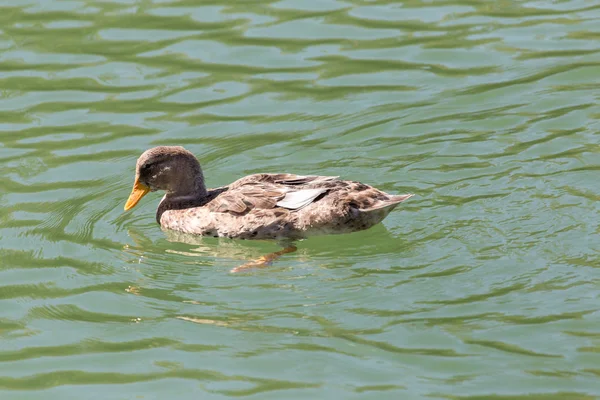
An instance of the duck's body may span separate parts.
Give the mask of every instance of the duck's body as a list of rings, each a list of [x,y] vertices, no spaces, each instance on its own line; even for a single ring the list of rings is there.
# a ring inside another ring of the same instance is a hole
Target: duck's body
[[[207,191],[207,196],[195,202],[191,201],[187,204],[171,204],[168,194],[162,201],[157,212],[157,220],[163,228],[206,236],[248,239],[297,239],[322,234],[345,233],[367,229],[382,221],[393,208],[410,196],[393,196],[358,182],[340,180],[336,177],[324,176],[301,176],[289,174],[255,174],[240,179],[228,186]]]
[[[197,235],[246,239],[298,239],[321,234],[347,233],[367,229],[380,222],[400,203],[413,195],[391,195],[363,183],[352,181],[345,181],[332,176],[302,176],[290,174],[257,174],[244,177],[227,186],[214,189],[206,189],[199,164],[193,155],[181,147],[160,146],[146,151],[138,161],[135,185],[125,208],[132,208],[148,191],[162,189],[167,191],[158,208],[156,219],[163,228]]]

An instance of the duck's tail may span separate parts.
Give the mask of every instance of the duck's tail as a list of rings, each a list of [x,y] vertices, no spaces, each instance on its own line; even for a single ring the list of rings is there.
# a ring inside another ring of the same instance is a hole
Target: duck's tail
[[[403,195],[389,195],[388,194],[389,198],[385,200],[381,200],[367,208],[359,210],[362,212],[367,212],[384,209],[388,208],[390,212],[394,208],[400,203],[414,196],[414,194],[405,194]]]
[[[391,200],[391,202],[395,203],[399,203],[404,201],[414,196],[414,194],[405,194],[401,195],[392,195],[390,196]]]

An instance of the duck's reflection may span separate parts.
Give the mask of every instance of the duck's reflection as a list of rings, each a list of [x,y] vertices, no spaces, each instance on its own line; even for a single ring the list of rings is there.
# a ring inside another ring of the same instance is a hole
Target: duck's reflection
[[[283,249],[258,256],[255,249],[238,241],[222,239],[217,239],[219,246],[207,244],[207,240],[214,242],[214,238],[205,238],[202,236],[163,229],[166,239],[171,242],[177,242],[197,246],[192,253],[188,251],[183,251],[171,249],[167,249],[167,252],[191,256],[196,256],[200,253],[221,257],[225,256],[229,258],[251,260],[230,270],[233,273],[247,271],[254,268],[263,268],[272,264],[272,262],[284,255],[290,253],[297,251],[295,243],[291,241],[281,241],[277,242]]]
[[[181,243],[195,247],[189,248],[180,248],[176,245],[163,249],[167,253],[176,254],[191,257],[212,257],[220,259],[227,259],[240,260],[242,264],[233,268],[229,271],[235,273],[268,266],[274,261],[284,255],[296,251],[295,242],[287,241],[255,241],[251,242],[219,238],[211,238],[170,230],[163,228],[164,237],[169,242],[174,244]],[[155,247],[151,240],[134,230],[128,228],[128,235],[135,242],[134,246],[125,245],[125,251],[135,255],[139,262],[144,258],[144,249]],[[265,254],[263,249],[265,244],[278,245],[282,248],[277,251]]]

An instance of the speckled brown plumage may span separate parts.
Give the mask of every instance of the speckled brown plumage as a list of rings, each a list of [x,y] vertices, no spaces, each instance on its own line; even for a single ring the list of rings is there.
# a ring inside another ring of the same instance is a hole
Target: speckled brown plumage
[[[240,179],[227,186],[206,190],[201,168],[196,158],[184,148],[176,146],[161,146],[146,151],[138,158],[134,188],[124,209],[131,209],[148,191],[163,190],[167,192],[160,203],[156,215],[157,221],[164,228],[187,233],[209,236],[248,239],[298,239],[320,234],[345,233],[367,229],[380,222],[401,202],[413,195],[391,195],[363,183],[352,181],[345,181],[332,176],[302,176],[291,174],[253,174]]]

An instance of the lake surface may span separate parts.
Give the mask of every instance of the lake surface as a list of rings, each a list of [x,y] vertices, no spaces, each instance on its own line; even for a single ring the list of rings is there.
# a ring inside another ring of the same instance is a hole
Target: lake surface
[[[6,0],[0,6],[0,398],[5,399],[497,399],[591,399],[600,397],[600,162],[600,3],[591,0],[534,2],[478,1],[370,1],[300,0],[223,2],[162,0],[112,1]],[[305,240],[267,269],[232,275],[231,268],[279,248],[275,243],[181,237],[162,231],[153,218],[160,194],[150,194],[131,212],[122,212],[133,181],[135,159],[150,146],[183,145],[200,158],[209,187],[224,185],[246,174],[264,172],[335,175],[372,184],[388,192],[417,194],[371,231]]]

